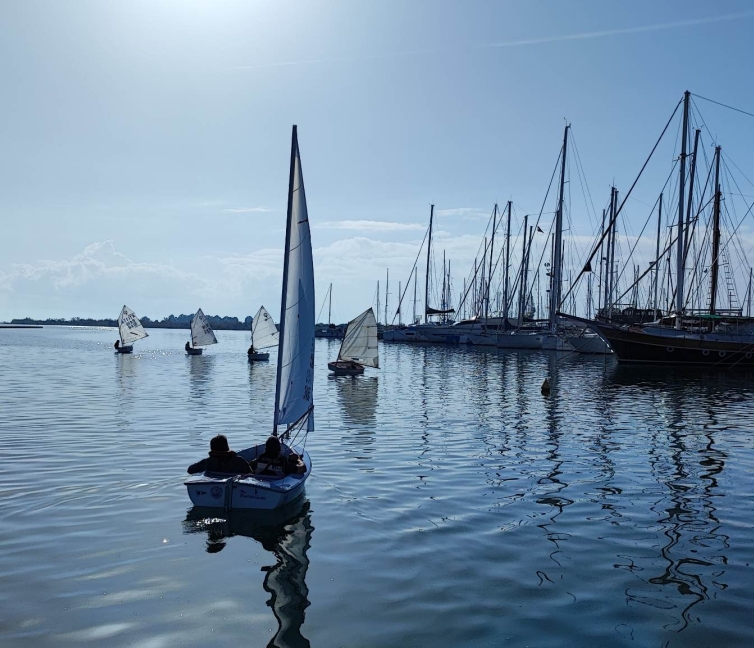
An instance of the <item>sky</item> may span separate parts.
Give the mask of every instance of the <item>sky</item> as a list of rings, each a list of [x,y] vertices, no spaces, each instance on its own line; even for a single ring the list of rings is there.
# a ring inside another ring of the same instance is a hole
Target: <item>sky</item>
[[[399,279],[405,287],[434,203],[436,219],[434,255],[450,258],[456,293],[473,262],[494,204],[514,201],[514,235],[525,214],[538,214],[559,152],[565,123],[570,123],[594,208],[577,204],[573,163],[569,228],[587,242],[594,233],[594,216],[606,203],[612,182],[627,190],[685,89],[754,113],[754,93],[746,67],[754,58],[754,7],[749,2],[528,0],[487,2],[434,0],[286,1],[156,0],[54,2],[33,0],[8,0],[0,4],[0,215],[0,321],[18,317],[116,317],[123,303],[151,318],[196,311],[245,318],[263,305],[278,316],[292,123],[297,125],[313,240],[318,314],[330,282],[333,286],[333,319],[345,322],[375,302],[376,283],[390,270],[392,308]],[[754,119],[698,99],[706,123],[737,165],[754,178]],[[640,228],[673,162],[672,142],[632,197]],[[552,219],[550,204],[542,221],[546,231]]]

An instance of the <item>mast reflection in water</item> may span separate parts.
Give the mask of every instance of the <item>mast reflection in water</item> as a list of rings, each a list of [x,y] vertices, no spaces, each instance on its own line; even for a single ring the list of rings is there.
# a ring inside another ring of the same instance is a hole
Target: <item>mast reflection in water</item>
[[[309,502],[302,498],[281,509],[273,511],[235,511],[219,514],[216,510],[193,507],[188,513],[183,525],[185,533],[207,533],[207,553],[217,553],[225,547],[229,538],[243,536],[254,539],[262,545],[263,549],[274,555],[276,564],[262,567],[265,573],[263,588],[271,595],[268,602],[278,623],[278,630],[268,644],[268,648],[308,648],[311,644],[302,634],[301,629],[305,620],[305,610],[310,604],[305,580],[309,562],[307,555],[314,527],[311,522]]]

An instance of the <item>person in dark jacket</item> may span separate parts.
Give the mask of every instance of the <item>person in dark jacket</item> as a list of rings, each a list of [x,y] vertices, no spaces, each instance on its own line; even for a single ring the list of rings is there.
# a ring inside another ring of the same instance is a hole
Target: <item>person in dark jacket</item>
[[[229,445],[227,439],[224,435],[216,435],[210,442],[210,451],[208,457],[188,467],[187,472],[191,474],[203,472],[213,472],[233,474],[247,474],[252,472],[247,461],[229,449]]]
[[[184,348],[187,352],[190,351],[191,347],[191,345],[189,341],[187,341]]]
[[[282,477],[291,474],[301,474],[306,471],[306,467],[301,458],[298,454],[291,452],[284,455],[282,452],[282,446],[278,437],[270,436],[265,443],[265,450],[259,457],[251,462],[251,466],[254,473],[264,475]]]

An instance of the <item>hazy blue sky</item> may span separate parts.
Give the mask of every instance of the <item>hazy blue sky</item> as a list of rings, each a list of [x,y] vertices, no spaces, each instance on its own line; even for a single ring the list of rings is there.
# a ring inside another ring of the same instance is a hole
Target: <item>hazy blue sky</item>
[[[149,317],[195,311],[246,316],[263,303],[277,316],[291,125],[297,122],[313,233],[318,302],[333,281],[335,316],[346,320],[372,303],[376,281],[389,265],[392,279],[406,279],[434,201],[439,212],[438,248],[451,256],[459,284],[478,246],[494,202],[515,201],[517,218],[538,210],[558,153],[565,118],[569,119],[594,200],[601,209],[612,181],[628,186],[685,89],[754,111],[750,66],[754,58],[754,6],[749,2],[653,1],[527,1],[474,2],[420,1],[281,2],[164,0],[71,2],[8,0],[0,4],[0,207],[3,225],[0,240],[0,320],[23,316],[115,316],[124,302]],[[754,120],[707,104],[699,105],[729,154],[753,176]],[[669,150],[655,182],[636,192],[637,199],[652,203],[672,158]],[[592,226],[573,204],[574,229],[589,235]]]

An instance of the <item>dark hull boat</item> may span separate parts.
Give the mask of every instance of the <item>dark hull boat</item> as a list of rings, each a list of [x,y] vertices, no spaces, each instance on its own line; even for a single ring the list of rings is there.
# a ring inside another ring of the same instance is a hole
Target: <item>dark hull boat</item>
[[[698,332],[656,325],[634,326],[627,327],[569,316],[564,317],[587,325],[593,330],[610,346],[619,362],[632,363],[672,365],[702,365],[720,367],[754,367],[754,319],[741,318],[734,321],[726,318],[706,332]],[[727,327],[730,332],[720,331]]]

